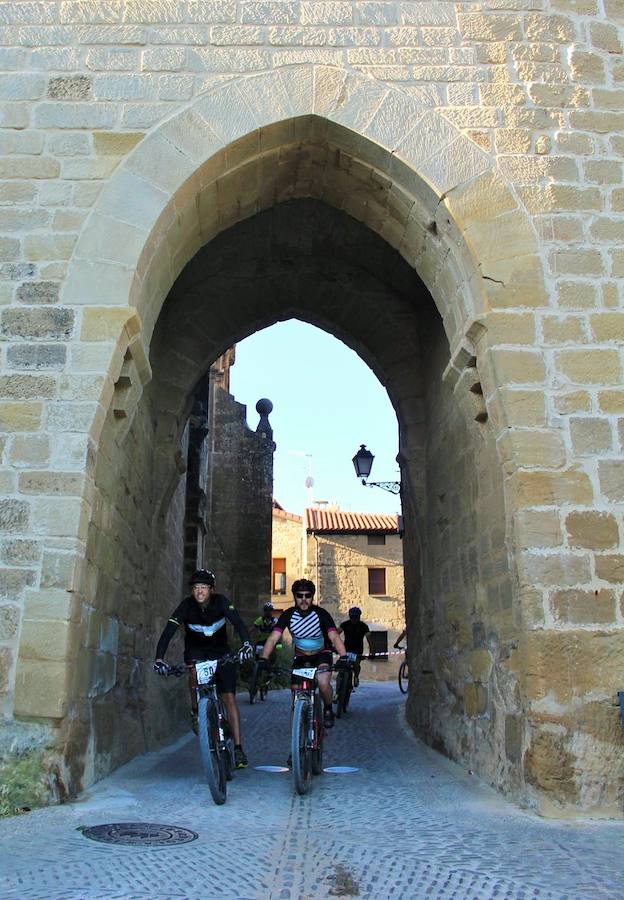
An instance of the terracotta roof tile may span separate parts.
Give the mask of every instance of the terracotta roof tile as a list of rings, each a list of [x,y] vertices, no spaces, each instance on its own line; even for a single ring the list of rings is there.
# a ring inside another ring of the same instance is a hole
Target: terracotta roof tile
[[[306,527],[307,531],[324,532],[359,532],[398,533],[398,517],[394,515],[332,511],[314,508],[306,508],[305,513]]]

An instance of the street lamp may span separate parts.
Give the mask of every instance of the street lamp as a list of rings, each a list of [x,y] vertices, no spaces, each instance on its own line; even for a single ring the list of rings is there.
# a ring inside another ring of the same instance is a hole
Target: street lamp
[[[360,448],[352,460],[356,474],[364,486],[375,487],[379,487],[394,494],[400,494],[401,483],[396,481],[378,482],[371,482],[367,481],[371,471],[374,455],[367,449],[365,445],[360,445]]]

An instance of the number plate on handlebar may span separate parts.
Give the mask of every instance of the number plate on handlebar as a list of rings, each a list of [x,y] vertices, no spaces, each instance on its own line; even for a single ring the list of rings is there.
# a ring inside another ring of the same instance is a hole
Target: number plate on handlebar
[[[316,667],[312,667],[308,668],[298,668],[292,670],[292,675],[302,678],[307,679],[313,679],[315,676],[317,671]]]
[[[216,672],[218,664],[218,660],[209,660],[202,662],[197,662],[195,665],[198,684],[207,684],[211,682]]]

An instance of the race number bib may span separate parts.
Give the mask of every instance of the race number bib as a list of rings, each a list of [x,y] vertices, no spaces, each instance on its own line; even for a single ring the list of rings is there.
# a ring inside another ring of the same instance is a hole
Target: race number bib
[[[202,662],[196,662],[196,668],[197,680],[198,684],[207,684],[212,681],[216,672],[218,663],[217,660],[210,660]]]
[[[298,668],[292,670],[292,674],[295,676],[306,679],[314,679],[316,672],[316,667],[311,667],[309,668]]]

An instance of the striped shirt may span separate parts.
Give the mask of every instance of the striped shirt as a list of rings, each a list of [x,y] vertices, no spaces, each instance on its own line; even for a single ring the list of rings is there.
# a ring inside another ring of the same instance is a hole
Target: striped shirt
[[[274,629],[281,633],[286,629],[290,630],[296,650],[309,653],[314,653],[326,649],[331,649],[332,645],[329,636],[330,631],[338,632],[332,616],[324,609],[316,605],[311,605],[306,612],[302,612],[295,606],[289,608],[280,615]]]

